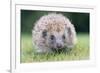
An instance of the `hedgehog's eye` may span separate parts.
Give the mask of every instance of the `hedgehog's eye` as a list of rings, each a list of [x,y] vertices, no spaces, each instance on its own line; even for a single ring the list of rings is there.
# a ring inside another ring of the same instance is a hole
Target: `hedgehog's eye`
[[[47,35],[47,31],[45,29],[42,33],[42,37],[46,37]]]
[[[50,37],[51,40],[54,40],[55,38],[54,34],[53,36],[52,34]]]
[[[65,35],[63,35],[62,38],[65,39]]]

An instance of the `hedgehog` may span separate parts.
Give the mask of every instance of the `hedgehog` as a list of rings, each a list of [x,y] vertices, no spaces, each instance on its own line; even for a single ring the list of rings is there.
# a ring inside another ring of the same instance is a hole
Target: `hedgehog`
[[[51,53],[55,50],[60,50],[64,48],[64,49],[73,48],[75,45],[77,41],[76,33],[75,28],[74,26],[68,18],[69,17],[66,17],[62,14],[58,13],[60,14],[56,13],[50,13],[41,17],[40,18],[34,25],[33,29],[32,30],[32,42],[35,49],[35,52],[38,53]]]

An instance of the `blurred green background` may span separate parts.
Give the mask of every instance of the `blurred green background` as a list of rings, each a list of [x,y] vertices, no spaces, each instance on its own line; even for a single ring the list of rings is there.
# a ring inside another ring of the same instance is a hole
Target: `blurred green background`
[[[45,15],[49,13],[54,13],[50,11],[37,11],[25,10],[21,10],[21,32],[24,33],[31,33],[33,27],[35,22],[42,16]],[[79,32],[87,32],[88,34],[89,30],[89,13],[81,13],[77,12],[79,13],[71,12],[57,12],[55,13],[60,13],[64,15],[65,16],[67,16],[74,25],[76,29],[77,34]]]
[[[49,13],[54,13],[51,11],[39,11],[25,10],[21,10],[21,45],[20,60],[21,63],[39,62],[50,61],[58,61],[67,60],[65,61],[74,60],[84,60],[89,59],[89,49],[90,51],[89,46],[89,23],[90,25],[89,21],[90,17],[89,19],[90,16],[89,13],[69,12],[56,12],[56,13],[60,13],[64,15],[65,16],[67,16],[74,25],[76,29],[77,35],[77,39],[78,39],[77,43],[73,49],[72,50],[72,51],[64,53],[57,54],[53,53],[55,54],[47,54],[41,55],[37,54],[39,55],[34,54],[34,46],[32,44],[32,30],[34,26],[34,24],[41,16],[46,15]],[[55,11],[53,12],[55,13]]]

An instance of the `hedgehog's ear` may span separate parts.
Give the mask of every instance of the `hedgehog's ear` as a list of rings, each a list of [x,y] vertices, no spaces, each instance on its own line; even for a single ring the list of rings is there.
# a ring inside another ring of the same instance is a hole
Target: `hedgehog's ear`
[[[42,33],[42,37],[45,38],[47,35],[47,30],[44,30]]]
[[[67,32],[68,35],[71,36],[73,32],[72,30],[74,29],[73,24],[69,24],[69,26],[66,24],[65,28]]]
[[[76,36],[76,32],[73,24],[71,25],[67,28],[68,37],[67,44],[70,44],[66,47],[71,48],[76,44],[77,40]]]
[[[68,29],[68,33],[70,37],[72,33],[72,32],[70,27],[66,28]]]

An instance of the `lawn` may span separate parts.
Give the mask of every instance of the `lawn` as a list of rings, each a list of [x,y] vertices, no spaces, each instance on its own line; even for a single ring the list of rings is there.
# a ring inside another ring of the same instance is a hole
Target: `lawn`
[[[89,48],[90,50],[89,45],[89,34],[79,34],[77,35],[78,39],[78,42],[76,46],[70,51],[65,53],[61,53],[47,54],[34,54],[34,47],[32,45],[32,36],[29,34],[22,34],[21,37],[21,46],[20,59],[21,63],[26,63],[37,62],[52,61],[63,61],[78,60],[85,60],[89,59]]]

